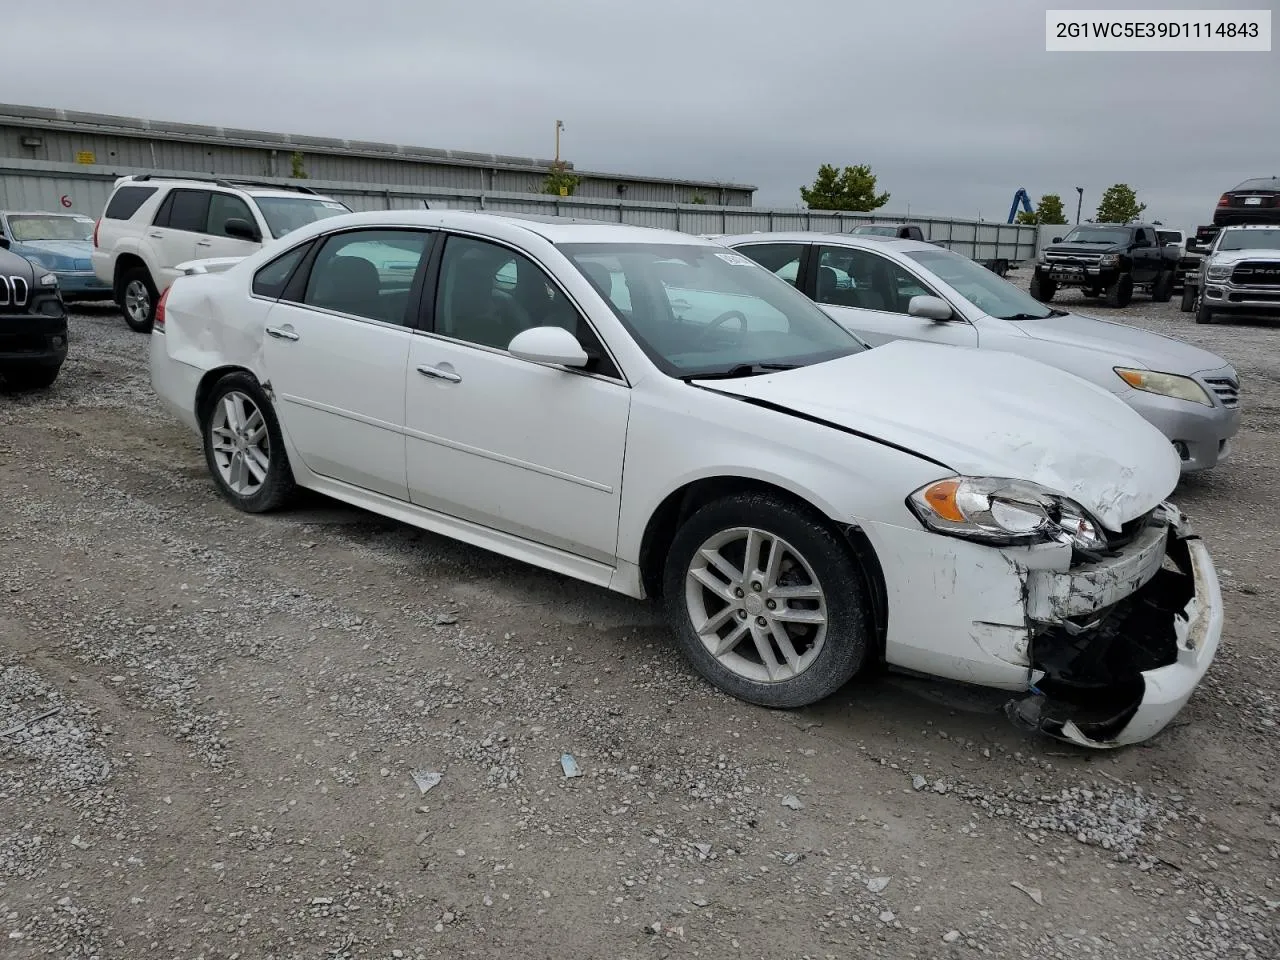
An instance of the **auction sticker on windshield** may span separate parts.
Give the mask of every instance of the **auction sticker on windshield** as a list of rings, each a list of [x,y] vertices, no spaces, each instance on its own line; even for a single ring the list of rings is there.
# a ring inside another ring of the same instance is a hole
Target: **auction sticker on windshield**
[[[1046,52],[1271,52],[1271,10],[1184,10],[1046,10]]]
[[[735,254],[721,253],[716,253],[715,256],[727,263],[732,265],[747,266],[751,265],[753,261]]]

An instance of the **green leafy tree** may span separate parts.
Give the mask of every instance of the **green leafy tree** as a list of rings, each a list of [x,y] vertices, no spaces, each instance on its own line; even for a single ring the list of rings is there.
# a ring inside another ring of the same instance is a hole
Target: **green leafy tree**
[[[308,175],[304,166],[304,155],[299,151],[294,151],[291,156],[291,170],[290,177],[296,179],[307,179]]]
[[[1016,219],[1016,223],[1033,225],[1040,224],[1060,225],[1067,223],[1061,198],[1058,194],[1046,194],[1041,197],[1033,214],[1023,211],[1019,213]]]
[[[689,201],[692,204],[706,204],[707,202],[703,196],[695,194]]]
[[[882,207],[891,196],[888,192],[877,194],[875,190],[877,179],[868,165],[846,166],[842,171],[829,164],[822,164],[811,187],[800,187],[801,198],[809,209],[869,212]]]
[[[1135,191],[1128,184],[1118,183],[1107,188],[1098,206],[1095,216],[1096,223],[1129,223],[1138,219],[1146,208],[1145,204],[1138,203]]]
[[[572,196],[581,179],[570,172],[566,161],[555,161],[550,165],[547,176],[543,182],[543,193],[562,196]]]

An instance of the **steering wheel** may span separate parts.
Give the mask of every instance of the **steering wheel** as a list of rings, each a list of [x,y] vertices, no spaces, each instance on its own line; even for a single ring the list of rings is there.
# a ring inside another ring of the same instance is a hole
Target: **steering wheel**
[[[700,333],[696,339],[696,344],[699,345],[729,320],[736,318],[739,322],[738,338],[740,339],[747,333],[747,317],[740,311],[735,309],[723,312],[712,320]]]

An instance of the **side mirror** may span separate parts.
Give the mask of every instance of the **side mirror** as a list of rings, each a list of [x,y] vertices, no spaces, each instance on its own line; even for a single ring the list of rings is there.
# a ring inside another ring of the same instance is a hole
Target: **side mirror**
[[[255,225],[242,218],[229,218],[224,223],[223,228],[227,236],[253,242],[258,242],[262,241],[262,235]]]
[[[1051,242],[1055,244],[1062,242],[1062,237],[1058,236],[1052,238]]]
[[[951,320],[954,315],[951,306],[940,298],[926,295],[918,295],[911,298],[908,308],[908,315],[939,322]]]
[[[510,342],[507,349],[512,356],[533,362],[579,368],[585,367],[590,359],[575,336],[564,328],[555,326],[543,326],[525,330],[515,336]]]
[[[9,249],[11,242],[9,238],[2,235],[0,235],[0,249]]]

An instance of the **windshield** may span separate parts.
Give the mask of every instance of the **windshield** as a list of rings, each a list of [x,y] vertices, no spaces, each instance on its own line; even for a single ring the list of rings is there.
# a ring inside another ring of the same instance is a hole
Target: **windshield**
[[[913,251],[905,255],[953,288],[971,303],[990,316],[1007,320],[1043,319],[1051,316],[1060,315],[1058,311],[1046,307],[1023,290],[1002,279],[993,272],[968,258],[950,251]]]
[[[897,228],[890,226],[857,226],[851,233],[861,235],[872,235],[893,237],[896,236]]]
[[[1223,251],[1255,249],[1280,249],[1280,227],[1271,229],[1228,230],[1223,233],[1218,250]]]
[[[1131,231],[1126,227],[1077,226],[1070,231],[1062,241],[1066,243],[1117,244],[1128,242]]]
[[[751,374],[817,363],[860,352],[867,346],[838,324],[799,291],[746,257],[718,246],[650,243],[619,244],[560,244],[560,248],[607,301],[633,338],[663,372],[678,378]]]
[[[13,240],[21,242],[53,240],[87,241],[92,239],[94,223],[90,218],[74,216],[46,215],[10,215],[8,219],[9,230]]]
[[[1245,181],[1233,188],[1231,192],[1244,191],[1273,191],[1280,190],[1280,179],[1276,178],[1259,178]]]
[[[274,238],[278,238],[318,220],[351,212],[345,205],[336,201],[309,197],[280,197],[259,195],[254,198]]]

